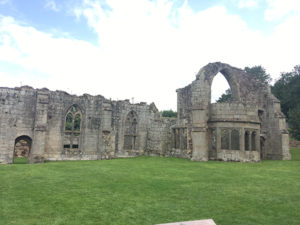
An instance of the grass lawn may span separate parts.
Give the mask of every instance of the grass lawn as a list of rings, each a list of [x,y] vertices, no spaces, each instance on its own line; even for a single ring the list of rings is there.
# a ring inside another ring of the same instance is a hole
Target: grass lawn
[[[26,157],[21,157],[19,158],[15,157],[14,160],[14,162],[12,163],[17,164],[27,164],[28,160],[28,158]]]
[[[113,224],[127,225],[132,224],[144,225],[168,222],[213,218],[217,225],[300,225],[300,149],[292,149],[293,161],[264,161],[260,163],[237,163],[212,161],[208,162],[192,162],[185,159],[150,157],[96,161],[53,162],[42,164],[22,164],[0,165],[0,224],[8,225],[13,224],[17,225],[30,224],[42,225],[46,224],[75,225],[102,224],[106,225]]]

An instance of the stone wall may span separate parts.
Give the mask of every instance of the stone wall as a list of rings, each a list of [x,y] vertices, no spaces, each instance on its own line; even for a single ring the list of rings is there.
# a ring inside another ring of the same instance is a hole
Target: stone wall
[[[55,160],[96,160],[144,155],[189,158],[196,161],[218,160],[231,161],[258,161],[262,159],[289,159],[289,137],[286,127],[285,118],[280,109],[280,103],[270,92],[269,88],[260,83],[241,70],[222,63],[211,63],[201,69],[192,83],[183,88],[177,90],[177,118],[162,118],[154,103],[149,105],[145,103],[131,104],[129,100],[119,101],[109,100],[100,95],[94,96],[86,94],[81,96],[71,95],[62,91],[51,91],[47,89],[36,89],[26,86],[18,88],[0,88],[0,163],[12,163],[14,156],[22,155],[20,148],[22,141],[27,141],[30,145],[23,155],[29,155],[29,163],[34,163]],[[232,90],[232,99],[227,103],[210,104],[212,79],[218,72],[222,73],[227,80]]]
[[[150,153],[154,149],[163,149],[155,155],[160,155],[168,149],[170,145],[169,141],[171,121],[163,119],[154,104],[148,105],[145,103],[131,104],[128,100],[120,101],[113,101],[106,99],[102,96],[93,96],[86,94],[79,96],[71,95],[62,91],[50,91],[47,89],[34,89],[30,87],[23,87],[19,88],[0,88],[1,111],[0,112],[0,163],[12,163],[15,150],[15,141],[23,136],[32,140],[29,153],[29,159],[31,163],[55,160],[92,160],[107,159],[117,157],[131,157],[145,154],[148,145]],[[72,126],[72,115],[71,118],[71,126],[70,130],[66,130],[67,117],[68,113],[78,115],[80,121],[77,125],[79,130],[74,130],[74,123]],[[128,125],[127,119],[131,115],[135,115],[135,120],[134,125],[135,133],[131,134],[125,133]],[[157,131],[160,129],[160,141],[149,138],[153,129]],[[75,112],[71,112],[74,108]],[[18,153],[18,145],[16,150]]]

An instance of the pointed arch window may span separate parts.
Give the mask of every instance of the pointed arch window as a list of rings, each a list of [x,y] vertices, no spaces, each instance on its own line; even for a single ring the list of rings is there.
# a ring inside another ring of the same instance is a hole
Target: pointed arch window
[[[78,136],[80,133],[81,125],[81,121],[82,115],[80,110],[78,106],[76,105],[72,105],[74,106],[71,106],[66,115],[65,122],[65,133],[70,134],[74,134],[72,135]]]
[[[80,152],[80,137],[82,118],[82,114],[80,108],[76,105],[72,105],[67,112],[65,118],[64,136],[63,147],[63,154],[79,154]]]
[[[128,150],[132,150],[137,148],[136,144],[137,132],[137,124],[138,126],[137,118],[137,114],[133,111],[132,111],[128,113],[128,114],[125,121],[125,126],[124,145],[124,149]]]

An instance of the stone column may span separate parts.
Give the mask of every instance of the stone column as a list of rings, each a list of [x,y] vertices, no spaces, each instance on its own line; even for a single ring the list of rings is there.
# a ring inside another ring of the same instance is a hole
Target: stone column
[[[289,149],[289,135],[286,131],[286,133],[282,133],[281,136],[282,153],[282,160],[290,160],[291,158],[291,157]]]
[[[102,140],[100,142],[103,147],[102,147],[104,152],[100,158],[103,158],[103,155],[105,158],[109,158],[114,157],[115,153],[113,150],[114,146],[112,146],[111,138],[112,126],[112,110],[111,105],[109,102],[105,102],[104,104],[103,102],[103,107],[102,126],[102,132],[100,137],[98,137]]]
[[[260,132],[258,129],[256,132],[256,141],[255,139],[256,147],[256,151],[260,153],[260,134],[259,136]]]
[[[229,141],[228,139],[229,145],[230,146],[228,146],[231,151],[232,149],[232,148],[231,144],[232,146],[231,141],[231,135],[232,129],[228,129],[228,135]]]
[[[252,151],[252,135],[253,131],[249,131],[249,137],[248,141],[249,145],[249,151]]]
[[[193,123],[192,134],[193,150],[192,159],[190,160],[197,161],[208,161],[209,154],[208,151],[208,144],[207,129],[207,112],[206,107],[199,107],[195,108],[195,106],[192,110],[192,119]]]
[[[34,130],[33,134],[32,147],[29,159],[29,163],[35,163],[44,162],[45,143],[47,127],[47,119],[48,109],[49,99],[49,95],[47,90],[38,90],[37,93],[37,97],[35,115],[35,119]]]
[[[217,153],[217,159],[219,159],[219,155],[218,155],[221,150],[221,128],[217,127],[216,129],[217,141],[217,147],[216,145]]]
[[[245,139],[245,132],[244,128],[241,128],[240,131],[240,151],[245,151],[245,141],[244,143]]]

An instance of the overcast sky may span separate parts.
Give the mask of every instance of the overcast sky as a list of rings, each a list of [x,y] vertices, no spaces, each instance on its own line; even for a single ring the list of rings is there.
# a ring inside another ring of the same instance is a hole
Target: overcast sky
[[[27,85],[37,88],[46,87],[51,90],[61,90],[80,95],[86,93],[94,95],[100,94],[107,98],[118,100],[134,98],[135,103],[142,101],[149,103],[154,102],[160,110],[167,109],[176,109],[176,89],[186,86],[193,81],[200,68],[210,62],[220,61],[242,69],[246,66],[262,65],[274,79],[278,78],[281,72],[292,70],[295,65],[300,64],[300,0],[189,0],[185,1],[149,0],[9,0],[0,0],[0,86],[12,87]],[[214,96],[220,95],[229,85],[220,78],[214,78]]]

